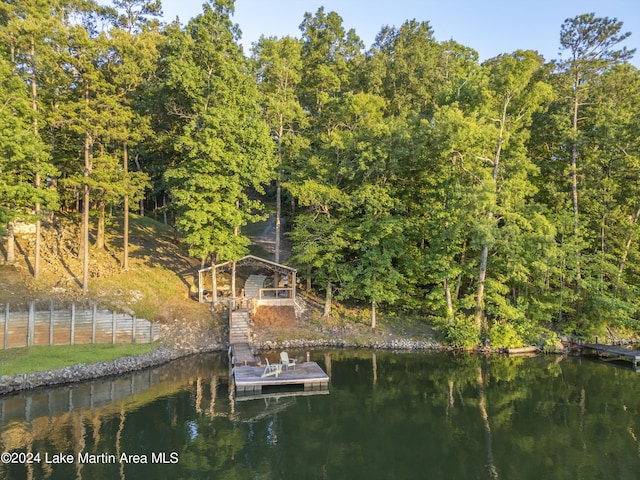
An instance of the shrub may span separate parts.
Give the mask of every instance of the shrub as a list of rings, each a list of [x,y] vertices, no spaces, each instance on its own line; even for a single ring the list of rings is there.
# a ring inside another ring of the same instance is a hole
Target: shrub
[[[515,348],[523,346],[523,340],[514,327],[509,323],[496,323],[491,326],[490,333],[490,343],[492,348]]]
[[[449,345],[460,348],[470,348],[476,346],[479,338],[477,329],[474,318],[471,316],[458,315],[451,323],[443,323],[439,326],[438,330],[442,337],[443,342]]]

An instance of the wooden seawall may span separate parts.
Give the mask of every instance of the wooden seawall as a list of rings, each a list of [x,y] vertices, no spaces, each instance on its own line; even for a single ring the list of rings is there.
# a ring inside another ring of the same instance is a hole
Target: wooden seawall
[[[96,303],[88,307],[71,302],[70,309],[56,309],[52,301],[47,308],[37,308],[36,301],[28,303],[28,311],[12,311],[9,303],[0,306],[0,348],[46,345],[63,345],[109,343],[150,343],[160,338],[160,324],[150,322],[144,319],[139,319],[133,316],[98,307]]]

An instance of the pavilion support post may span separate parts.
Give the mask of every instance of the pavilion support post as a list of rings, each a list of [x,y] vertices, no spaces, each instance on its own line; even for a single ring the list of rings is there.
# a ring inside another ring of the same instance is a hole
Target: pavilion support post
[[[232,272],[231,287],[232,299],[236,298],[236,261],[232,262]]]
[[[215,263],[215,259],[212,263],[212,308],[216,306],[218,300],[217,297],[217,271]]]
[[[296,295],[296,286],[297,284],[296,273],[294,270],[291,275],[292,298],[295,303]]]

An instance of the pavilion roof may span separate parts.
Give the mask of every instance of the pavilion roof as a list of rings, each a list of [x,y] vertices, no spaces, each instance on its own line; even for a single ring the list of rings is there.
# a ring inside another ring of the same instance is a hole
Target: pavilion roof
[[[280,273],[288,274],[291,273],[296,272],[296,269],[285,265],[252,255],[246,255],[235,262],[237,267],[247,265],[251,266],[254,265],[260,265],[270,270]],[[230,269],[233,263],[232,261],[229,261],[207,267],[199,270],[199,273],[210,271],[215,267],[216,271]]]

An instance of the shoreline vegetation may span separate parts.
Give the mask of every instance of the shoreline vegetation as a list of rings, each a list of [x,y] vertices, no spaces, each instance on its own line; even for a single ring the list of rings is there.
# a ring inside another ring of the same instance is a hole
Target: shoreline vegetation
[[[57,369],[0,376],[0,395],[5,395],[24,390],[59,386],[127,373],[154,367],[191,355],[216,351],[223,352],[229,347],[225,344],[214,344],[209,346],[184,349],[171,348],[162,345],[149,352],[138,355],[130,355],[110,361],[83,364],[77,363]],[[290,339],[278,341],[263,339],[251,344],[258,353],[271,350],[290,349],[289,350],[331,348],[357,348],[402,351],[446,351],[457,350],[432,341],[389,337],[381,340],[378,334],[369,339],[363,338],[358,341],[341,338]],[[487,353],[502,353],[498,350],[476,349],[468,352]]]

